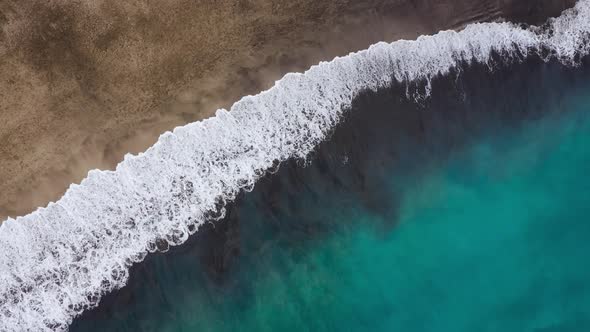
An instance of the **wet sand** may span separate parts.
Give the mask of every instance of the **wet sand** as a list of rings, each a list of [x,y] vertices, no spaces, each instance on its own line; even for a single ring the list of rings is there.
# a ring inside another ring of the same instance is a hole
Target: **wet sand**
[[[164,130],[210,116],[220,107],[228,107],[242,96],[262,91],[287,72],[301,71],[318,62],[361,49],[381,40],[411,39],[443,29],[457,29],[470,22],[506,19],[538,23],[572,5],[575,0],[443,0],[382,0],[298,1],[241,0],[203,1],[177,0],[149,3],[145,1],[82,0],[77,2],[62,0],[0,0],[0,161],[0,221],[9,216],[22,215],[59,198],[71,183],[77,183],[93,168],[112,169],[127,152],[136,153],[149,147]]]

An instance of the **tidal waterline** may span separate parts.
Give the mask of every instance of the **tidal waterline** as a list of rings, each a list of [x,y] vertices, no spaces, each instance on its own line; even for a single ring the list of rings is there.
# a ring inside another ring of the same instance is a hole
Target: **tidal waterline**
[[[472,66],[460,74],[434,81],[432,97],[418,104],[406,98],[406,87],[400,86],[358,97],[346,120],[318,150],[306,167],[293,160],[259,182],[253,192],[244,194],[230,208],[227,218],[198,232],[190,242],[165,254],[154,254],[133,268],[127,287],[104,298],[98,309],[83,314],[72,326],[71,331],[194,331],[307,330],[494,331],[578,331],[590,328],[590,288],[585,286],[590,274],[584,258],[590,250],[590,203],[590,181],[585,175],[590,154],[586,146],[590,141],[590,106],[588,65],[573,69],[532,59],[522,64],[499,66],[491,75],[487,68]]]

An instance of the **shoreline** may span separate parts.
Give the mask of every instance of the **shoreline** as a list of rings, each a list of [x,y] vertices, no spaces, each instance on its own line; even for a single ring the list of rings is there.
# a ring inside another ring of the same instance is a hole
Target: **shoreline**
[[[578,5],[579,11],[566,13],[542,31],[509,24],[472,25],[460,32],[444,32],[412,42],[380,43],[366,50],[314,66],[303,74],[289,74],[272,88],[253,97],[245,97],[231,107],[232,115],[223,112],[201,123],[191,123],[161,137],[158,143],[141,155],[128,158],[117,167],[117,172],[93,171],[81,186],[74,186],[55,204],[1,226],[6,270],[14,271],[3,284],[10,299],[12,289],[27,287],[21,298],[4,301],[13,307],[6,316],[5,326],[48,326],[61,328],[82,311],[96,305],[102,295],[126,284],[130,264],[143,260],[148,252],[182,244],[207,221],[225,216],[224,202],[233,201],[241,187],[248,191],[266,170],[274,169],[274,161],[308,157],[328,136],[340,121],[345,111],[363,91],[374,91],[394,83],[435,82],[443,74],[451,74],[464,63],[479,63],[485,69],[494,64],[495,54],[506,55],[509,61],[523,52],[543,56],[545,50],[561,55],[560,63],[567,65],[569,58],[588,55],[587,42],[589,3],[585,0]],[[479,83],[468,85],[474,89],[481,87]],[[372,140],[372,135],[360,135],[364,139]],[[579,43],[568,43],[575,38]],[[369,119],[360,114],[362,121]],[[454,103],[462,101],[452,97]],[[399,145],[403,140],[393,140]]]
[[[418,4],[400,3],[391,5],[388,1],[365,1],[361,3],[329,6],[318,13],[318,5],[296,5],[292,8],[268,8],[261,0],[252,8],[232,8],[239,19],[240,13],[249,12],[255,15],[254,22],[239,22],[211,34],[222,39],[208,38],[198,41],[210,46],[220,43],[217,50],[194,51],[190,49],[191,18],[199,17],[199,9],[189,8],[183,17],[176,2],[166,8],[134,8],[122,5],[111,9],[122,13],[133,11],[138,14],[135,24],[99,21],[106,8],[67,8],[59,1],[54,1],[45,20],[41,20],[40,27],[58,22],[57,30],[47,32],[46,39],[56,38],[57,44],[44,44],[30,36],[22,44],[0,48],[0,53],[8,59],[0,65],[0,72],[13,74],[0,83],[1,103],[0,135],[5,143],[0,149],[3,165],[0,171],[0,220],[24,214],[59,198],[71,183],[79,183],[90,169],[113,169],[126,153],[138,153],[152,145],[162,133],[177,126],[209,117],[219,108],[226,108],[241,97],[264,90],[287,72],[301,71],[318,62],[364,48],[376,42],[408,39],[450,28],[458,29],[470,22],[496,20],[503,16],[538,23],[541,17],[558,15],[564,7],[572,6],[574,1],[556,0],[535,12],[530,12],[534,5],[506,3],[500,9],[484,1],[480,8],[463,0],[429,6],[426,0]],[[35,16],[24,16],[14,3],[8,10],[1,6],[4,30],[0,41],[10,41],[11,36],[20,36],[17,23]],[[77,10],[95,19],[88,24],[98,27],[105,23],[126,28],[107,45],[107,32],[85,35],[80,31],[83,27],[75,15]],[[172,27],[158,20],[158,10],[165,15],[179,14],[188,22],[180,20],[180,27]],[[150,35],[162,27],[181,31],[171,39]],[[55,50],[61,37],[83,46],[68,44],[61,54]],[[41,47],[39,57],[27,58],[27,47]],[[153,25],[139,29],[138,24],[143,16]],[[77,61],[89,57],[93,66],[75,65]],[[256,24],[242,36],[240,24]],[[69,13],[64,20],[54,16],[60,9]],[[201,24],[198,28],[203,29],[229,23],[222,21],[218,24]],[[133,44],[132,36],[154,37]],[[168,55],[162,47],[182,45],[182,49],[171,49]],[[141,56],[142,47],[153,57]],[[158,50],[168,57],[153,55]],[[184,61],[187,55],[193,62]],[[121,55],[138,57],[130,59]],[[224,2],[217,6],[229,6]]]

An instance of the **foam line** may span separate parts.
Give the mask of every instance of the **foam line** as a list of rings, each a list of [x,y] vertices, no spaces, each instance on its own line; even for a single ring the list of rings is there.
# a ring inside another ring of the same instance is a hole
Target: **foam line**
[[[232,200],[241,189],[251,189],[262,174],[289,158],[304,158],[329,134],[359,92],[390,86],[394,82],[425,81],[428,90],[430,80],[468,63],[491,63],[492,53],[499,54],[508,61],[518,60],[533,53],[571,65],[580,57],[589,54],[590,0],[581,0],[575,8],[550,21],[547,28],[524,28],[508,23],[472,24],[460,32],[448,31],[410,41],[376,44],[366,50],[318,64],[302,74],[287,74],[270,89],[255,96],[246,96],[231,107],[231,111],[218,110],[215,117],[178,128],[161,136],[155,145],[137,156],[127,155],[114,171],[91,171],[81,185],[72,185],[60,200],[23,217],[9,219],[0,226],[0,331],[65,331],[73,318],[84,310],[96,306],[102,295],[126,284],[130,265],[143,259],[147,253],[181,244],[205,222],[213,217],[223,217],[223,203]]]

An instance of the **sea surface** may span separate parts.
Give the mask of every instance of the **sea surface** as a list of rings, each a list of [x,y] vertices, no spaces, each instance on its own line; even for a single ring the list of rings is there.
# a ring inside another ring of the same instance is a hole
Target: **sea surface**
[[[131,269],[127,286],[103,298],[98,308],[85,312],[73,322],[70,331],[445,331],[562,332],[590,330],[590,176],[590,61],[583,58],[577,68],[533,57],[514,63],[497,55],[491,65],[467,64],[433,80],[429,97],[423,96],[424,84],[395,84],[375,92],[367,91],[357,97],[341,122],[307,160],[293,158],[257,182],[252,192],[242,192],[222,220],[207,224],[184,244],[165,253],[152,254]]]

